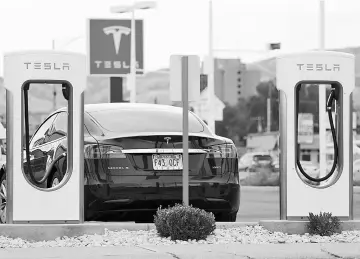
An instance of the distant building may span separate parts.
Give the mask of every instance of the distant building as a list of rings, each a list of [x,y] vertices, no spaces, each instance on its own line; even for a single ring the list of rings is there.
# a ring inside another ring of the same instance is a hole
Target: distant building
[[[256,94],[256,87],[260,82],[261,72],[256,70],[247,70],[246,64],[242,63],[240,59],[214,59],[214,84],[215,92],[217,96],[222,102],[227,103],[231,105],[236,105],[240,98],[247,98],[251,96]],[[204,64],[203,67],[203,73],[207,73],[204,70]]]
[[[250,151],[263,151],[278,150],[279,134],[278,132],[263,132],[259,133],[252,133],[247,135],[246,140],[246,148]]]

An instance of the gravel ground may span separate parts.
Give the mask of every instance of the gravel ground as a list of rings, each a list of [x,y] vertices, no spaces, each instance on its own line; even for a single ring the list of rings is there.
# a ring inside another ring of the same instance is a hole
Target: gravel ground
[[[282,243],[360,243],[360,231],[355,231],[343,232],[330,237],[312,236],[307,234],[303,235],[289,235],[277,232],[272,233],[260,226],[250,226],[243,228],[221,229],[215,230],[214,234],[210,236],[205,240],[201,240],[197,242],[195,240],[181,241],[173,241],[168,238],[160,238],[155,230],[145,231],[128,231],[126,230],[113,232],[113,231],[106,230],[104,235],[87,235],[76,237],[66,237],[58,238],[54,241],[32,242],[20,239],[11,239],[0,235],[0,248],[25,248],[48,247],[65,247],[108,246],[125,246],[148,245],[194,244],[196,243],[203,244],[227,244],[232,243],[251,244]]]

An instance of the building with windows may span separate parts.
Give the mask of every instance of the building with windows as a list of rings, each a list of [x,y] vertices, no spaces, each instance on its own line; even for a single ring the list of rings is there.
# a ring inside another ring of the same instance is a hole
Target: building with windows
[[[242,63],[240,59],[214,59],[214,82],[215,94],[221,101],[230,105],[236,105],[240,98],[247,98],[251,96],[256,94],[256,87],[260,82],[261,76],[261,72],[258,70],[248,70],[246,64]],[[207,74],[203,65],[203,73]]]

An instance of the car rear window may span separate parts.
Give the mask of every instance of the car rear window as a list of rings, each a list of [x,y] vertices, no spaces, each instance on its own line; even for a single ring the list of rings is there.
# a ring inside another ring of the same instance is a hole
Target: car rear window
[[[90,115],[105,129],[112,132],[124,133],[133,132],[182,132],[182,109],[173,110],[175,109],[120,109],[115,110],[106,110],[90,112]],[[189,133],[199,133],[204,131],[204,126],[193,114],[189,113]]]

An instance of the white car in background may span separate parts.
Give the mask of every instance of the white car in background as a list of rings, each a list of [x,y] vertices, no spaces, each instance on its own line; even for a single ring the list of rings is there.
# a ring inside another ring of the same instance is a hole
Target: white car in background
[[[256,151],[254,152],[249,152],[243,155],[239,160],[239,171],[242,172],[256,172],[260,169],[262,168],[266,168],[272,171],[273,167],[273,163],[274,159],[273,158],[269,152]]]
[[[360,181],[360,159],[356,160],[353,163],[353,180],[356,181]]]
[[[319,178],[320,173],[319,166],[319,165],[310,161],[300,161],[300,163],[302,167],[306,174],[313,178]],[[300,171],[298,168],[300,178],[306,182],[310,183],[311,181],[306,178]]]

